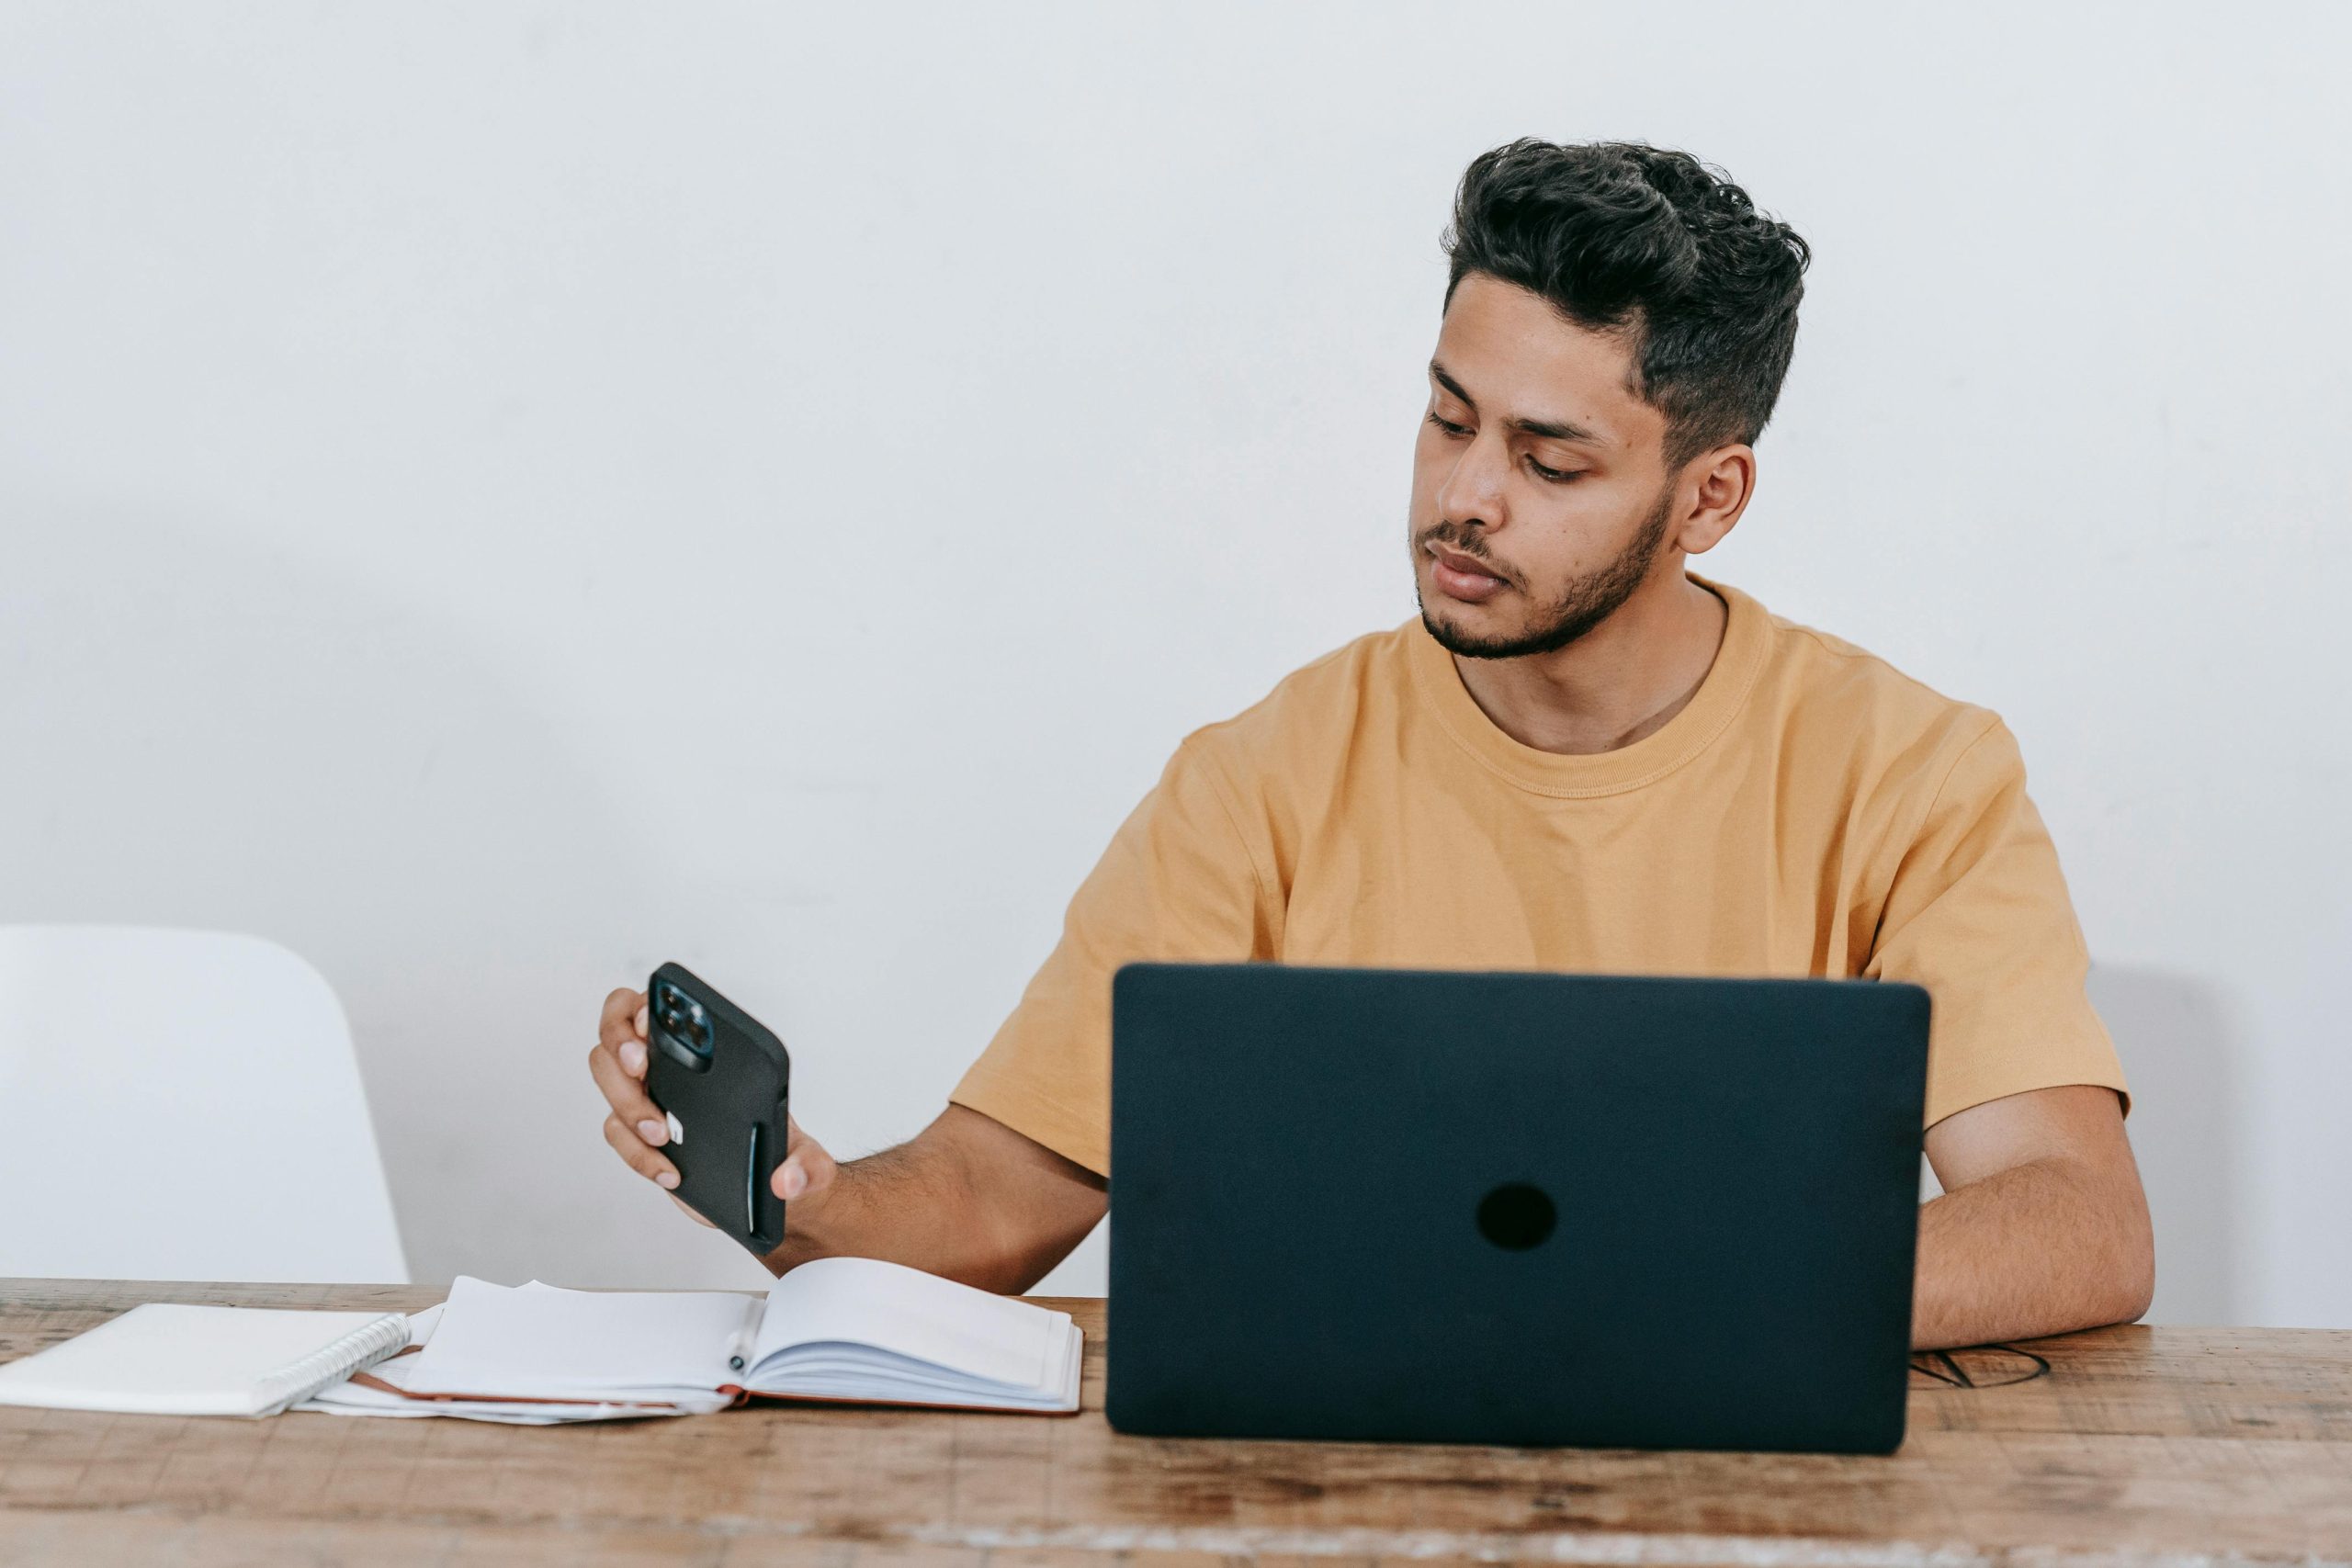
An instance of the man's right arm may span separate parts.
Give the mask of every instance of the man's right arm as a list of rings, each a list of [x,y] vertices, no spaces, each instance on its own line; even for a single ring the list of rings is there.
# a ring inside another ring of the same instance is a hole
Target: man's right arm
[[[848,1255],[895,1261],[991,1291],[1012,1293],[1028,1289],[1083,1239],[1107,1211],[1107,1184],[1102,1178],[977,1111],[951,1103],[920,1135],[904,1145],[842,1166],[793,1122],[773,1187],[788,1203],[787,1240],[763,1260],[776,1273],[820,1257]],[[647,1058],[643,994],[622,988],[607,997],[589,1066],[610,1108],[605,1127],[606,1140],[634,1170],[669,1190],[676,1185],[676,1168],[661,1150],[667,1138],[662,1115],[643,1089]]]
[[[1269,871],[1274,861],[1261,810],[1245,809],[1228,756],[1199,733],[1178,748],[1155,786],[1128,816],[1070,902],[1060,939],[1006,1021],[930,1126],[905,1145],[840,1167],[794,1123],[774,1187],[787,1203],[786,1241],[765,1259],[777,1273],[822,1256],[849,1255],[892,1260],[1002,1292],[1028,1289],[1081,1240],[1107,1212],[1112,980],[1118,966],[1132,960],[1238,962],[1279,956],[1283,908]],[[591,1067],[609,1106],[605,1139],[639,1174],[674,1190],[662,1115],[644,1092],[647,1049],[642,995],[620,989],[606,999]]]

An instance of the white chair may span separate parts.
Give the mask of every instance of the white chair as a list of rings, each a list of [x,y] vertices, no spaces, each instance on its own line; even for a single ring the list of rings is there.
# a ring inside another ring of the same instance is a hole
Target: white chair
[[[288,950],[257,937],[209,931],[97,926],[0,926],[0,1276],[278,1281],[407,1281],[406,1269],[347,1025],[334,991],[317,972]]]

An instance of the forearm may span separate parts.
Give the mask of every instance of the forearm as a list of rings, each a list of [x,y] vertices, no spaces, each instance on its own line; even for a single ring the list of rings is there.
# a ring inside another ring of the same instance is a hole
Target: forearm
[[[970,1110],[952,1105],[928,1129],[906,1145],[842,1165],[821,1192],[787,1204],[786,1242],[763,1259],[775,1273],[828,1256],[857,1256],[897,1262],[1000,1293],[1025,1291],[1053,1268],[1100,1218],[1107,1201],[1101,1179]]]
[[[2060,1157],[2026,1162],[1956,1189],[1923,1206],[1920,1217],[1912,1335],[1915,1348],[1939,1348],[2037,1337],[2135,1319],[2146,1310],[2153,1289],[2153,1250],[2146,1211],[2135,1181],[2125,1193],[2079,1161]]]
[[[777,1274],[821,1257],[855,1256],[892,1261],[991,1289],[1004,1288],[993,1280],[975,1277],[993,1273],[1000,1261],[972,1246],[974,1197],[955,1161],[916,1141],[842,1165],[823,1192],[787,1204],[786,1241],[763,1260]]]

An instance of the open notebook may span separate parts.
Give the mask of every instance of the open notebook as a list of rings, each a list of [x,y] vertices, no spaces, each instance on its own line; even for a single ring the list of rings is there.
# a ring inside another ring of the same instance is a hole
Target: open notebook
[[[147,1303],[61,1344],[0,1367],[0,1404],[122,1413],[263,1416],[278,1412],[391,1356],[410,1342],[409,1318],[399,1313],[263,1309]]]
[[[1068,1315],[883,1261],[842,1258],[809,1262],[778,1279],[763,1297],[724,1292],[620,1292],[568,1291],[535,1283],[511,1289],[460,1276],[419,1350],[323,1393],[308,1407],[350,1414],[404,1414],[423,1408],[497,1419],[591,1419],[713,1410],[749,1396],[1057,1413],[1076,1411],[1082,1333]]]

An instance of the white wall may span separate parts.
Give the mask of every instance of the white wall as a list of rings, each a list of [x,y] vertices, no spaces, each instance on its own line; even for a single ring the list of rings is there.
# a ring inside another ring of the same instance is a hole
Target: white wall
[[[582,1061],[602,992],[679,956],[775,1023],[793,1045],[804,1119],[843,1154],[895,1142],[928,1117],[1049,946],[1065,897],[1185,729],[1238,708],[1310,656],[1411,611],[1400,528],[1451,186],[1470,155],[1513,135],[1649,137],[1719,161],[1817,245],[1799,353],[1747,520],[1706,568],[2010,717],[2058,840],[2141,1102],[2132,1122],[2160,1213],[2163,1318],[2352,1325],[2342,958],[2348,946],[2343,431],[2350,424],[2341,8],[1831,8],[1726,6],[939,8],[9,5],[0,6],[0,919],[128,919],[246,928],[309,954],[346,998],[417,1277],[745,1282],[758,1272],[610,1158]],[[693,736],[679,756],[645,743],[656,713]]]

